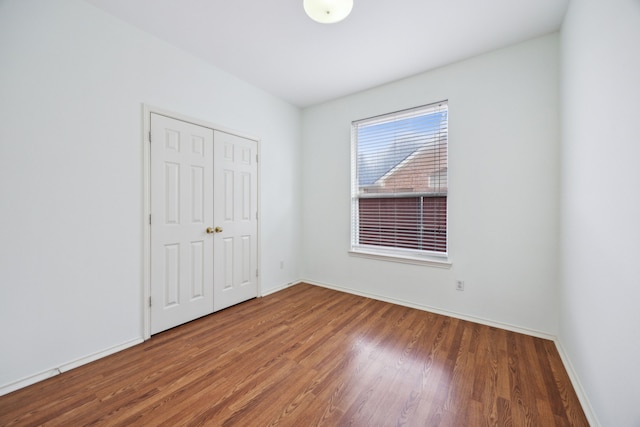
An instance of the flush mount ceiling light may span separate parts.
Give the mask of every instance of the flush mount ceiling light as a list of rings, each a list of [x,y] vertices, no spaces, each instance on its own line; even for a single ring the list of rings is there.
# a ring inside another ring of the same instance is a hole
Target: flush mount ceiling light
[[[339,22],[349,15],[353,6],[353,0],[304,0],[303,3],[304,9],[308,16],[315,21],[326,24]]]

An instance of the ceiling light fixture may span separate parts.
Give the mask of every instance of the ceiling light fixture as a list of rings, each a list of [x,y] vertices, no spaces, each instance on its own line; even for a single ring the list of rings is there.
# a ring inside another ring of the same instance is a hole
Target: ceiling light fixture
[[[327,24],[339,22],[349,15],[353,7],[353,0],[303,0],[304,9],[308,16],[315,21],[320,23]]]

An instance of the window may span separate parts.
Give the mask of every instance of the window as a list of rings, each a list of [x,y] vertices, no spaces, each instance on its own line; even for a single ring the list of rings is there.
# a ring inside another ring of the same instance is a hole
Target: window
[[[357,252],[413,258],[447,258],[448,134],[448,104],[444,101],[439,103],[353,122],[352,133],[352,251]]]

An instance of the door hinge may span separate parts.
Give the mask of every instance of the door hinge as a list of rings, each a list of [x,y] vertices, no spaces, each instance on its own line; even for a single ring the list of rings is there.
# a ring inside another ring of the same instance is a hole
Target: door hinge
[[[152,223],[151,220],[152,222],[151,218],[151,214],[149,214],[149,225],[153,224]]]
[[[152,134],[150,130],[148,133],[148,137],[150,144],[152,139]]]
[[[256,155],[256,163],[258,163],[259,159],[259,157],[257,153]]]
[[[256,269],[256,277],[260,276],[259,275],[259,271],[260,270]]]
[[[152,299],[150,295],[149,299],[148,303],[149,301],[149,307],[153,306],[152,305]]]

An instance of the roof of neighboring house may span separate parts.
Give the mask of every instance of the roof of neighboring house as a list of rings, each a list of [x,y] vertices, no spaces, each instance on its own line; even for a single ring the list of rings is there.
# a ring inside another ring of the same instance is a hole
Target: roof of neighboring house
[[[363,191],[369,193],[408,192],[447,192],[447,140],[440,140],[436,142],[425,145],[417,149],[369,186],[363,187]]]

